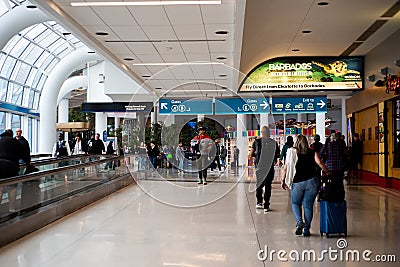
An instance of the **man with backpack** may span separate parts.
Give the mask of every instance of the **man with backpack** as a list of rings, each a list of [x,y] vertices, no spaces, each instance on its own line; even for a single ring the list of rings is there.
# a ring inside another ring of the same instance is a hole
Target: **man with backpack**
[[[255,157],[256,175],[257,184],[256,195],[257,202],[256,207],[258,209],[264,208],[264,213],[270,211],[270,201],[272,186],[272,182],[274,178],[274,166],[280,156],[280,150],[277,142],[270,138],[269,128],[267,126],[263,126],[261,130],[261,138],[258,138],[253,142],[252,147],[250,154],[251,157]],[[263,196],[263,188],[264,189],[264,198]],[[263,197],[265,202],[263,204]]]

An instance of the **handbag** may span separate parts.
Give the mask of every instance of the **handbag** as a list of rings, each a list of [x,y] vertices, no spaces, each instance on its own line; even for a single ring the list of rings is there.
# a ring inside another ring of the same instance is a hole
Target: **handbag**
[[[298,158],[297,154],[297,150],[294,148],[289,148],[286,153],[286,158],[285,163],[286,167],[285,180],[285,184],[291,189],[293,182],[294,177],[296,173],[296,165]]]
[[[340,179],[331,175],[327,175],[327,176],[322,177],[320,191],[319,189],[318,197],[318,201],[339,202],[344,201],[345,195],[344,189],[343,186],[343,181]]]

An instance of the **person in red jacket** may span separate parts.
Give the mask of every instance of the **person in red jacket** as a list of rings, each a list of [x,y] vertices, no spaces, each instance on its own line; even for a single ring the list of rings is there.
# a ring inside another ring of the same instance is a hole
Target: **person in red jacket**
[[[210,136],[205,133],[205,127],[198,127],[199,134],[191,140],[191,144],[193,151],[197,156],[199,179],[198,184],[202,184],[207,185],[207,169],[214,158],[215,155],[209,155],[213,147],[213,142]]]

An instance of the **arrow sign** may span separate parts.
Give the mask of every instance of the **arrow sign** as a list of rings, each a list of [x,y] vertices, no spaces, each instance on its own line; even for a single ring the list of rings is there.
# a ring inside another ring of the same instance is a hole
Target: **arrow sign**
[[[322,109],[326,104],[326,103],[321,99],[319,103],[316,104]]]
[[[269,106],[267,102],[266,101],[262,101],[264,102],[259,105],[262,107],[264,108],[262,109],[267,109],[268,105]]]
[[[161,103],[161,109],[168,109],[167,104],[168,103]]]

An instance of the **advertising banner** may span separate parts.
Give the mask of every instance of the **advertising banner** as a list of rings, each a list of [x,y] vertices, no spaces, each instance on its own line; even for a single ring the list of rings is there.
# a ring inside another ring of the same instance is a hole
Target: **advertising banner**
[[[363,74],[364,66],[363,57],[281,57],[268,60],[253,68],[240,85],[239,92],[244,92],[299,91],[314,91],[343,90],[363,90]]]

